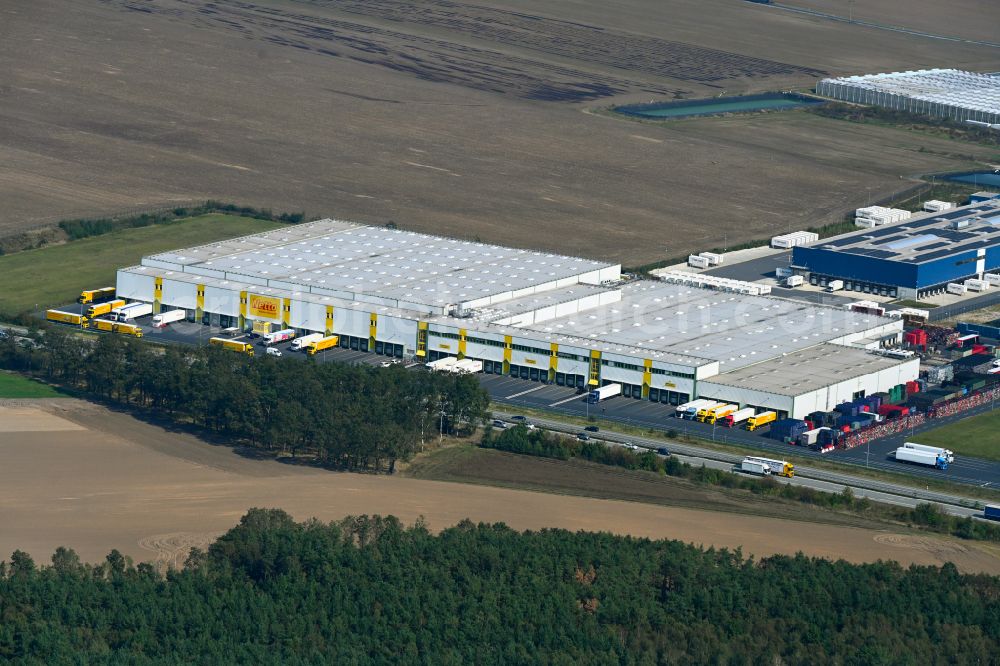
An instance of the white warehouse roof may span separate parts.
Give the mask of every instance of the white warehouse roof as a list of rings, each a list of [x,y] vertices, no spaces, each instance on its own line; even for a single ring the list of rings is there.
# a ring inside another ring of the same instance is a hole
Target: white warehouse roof
[[[504,299],[543,285],[561,286],[582,282],[596,283],[604,279],[618,279],[621,266],[586,259],[511,248],[326,219],[193,248],[158,254],[142,259],[143,266],[252,283],[266,281],[268,285],[348,298],[370,297],[439,308],[491,298]]]

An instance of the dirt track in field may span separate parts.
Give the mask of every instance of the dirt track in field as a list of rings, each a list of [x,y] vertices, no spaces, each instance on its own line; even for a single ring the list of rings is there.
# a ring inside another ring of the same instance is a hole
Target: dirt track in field
[[[204,2],[199,0],[33,0],[0,10],[0,234],[130,207],[211,198],[411,229],[640,264],[834,220],[863,202],[906,187],[910,174],[971,167],[970,157],[990,161],[996,152],[885,128],[861,128],[791,112],[724,121],[689,121],[661,128],[582,112],[619,101],[696,97],[812,86],[821,75],[946,65],[1000,71],[999,50],[873,31],[729,0],[622,0],[611,13],[606,2],[511,1],[496,3],[294,0]],[[983,2],[980,26],[1000,22],[998,4]],[[927,21],[948,15],[946,2],[920,9]]]
[[[670,507],[392,477],[332,473],[259,460],[86,403],[64,400],[39,403],[39,409],[0,407],[0,421],[19,424],[0,433],[0,552],[5,556],[18,547],[45,561],[59,544],[72,547],[87,561],[99,560],[113,547],[134,558],[172,565],[181,564],[191,546],[203,546],[232,526],[250,506],[281,507],[300,519],[316,517],[327,521],[354,514],[395,514],[408,523],[423,515],[434,529],[452,525],[467,517],[475,521],[502,522],[520,529],[559,527],[574,530],[599,530],[733,548],[760,556],[801,551],[813,555],[859,561],[897,559],[904,563],[937,564],[950,560],[964,570],[1000,573],[1000,560],[985,547],[953,540]],[[60,418],[86,429],[77,431],[58,424]]]

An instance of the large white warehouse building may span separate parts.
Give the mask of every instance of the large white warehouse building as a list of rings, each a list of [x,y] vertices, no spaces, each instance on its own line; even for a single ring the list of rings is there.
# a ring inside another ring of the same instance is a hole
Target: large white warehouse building
[[[583,388],[613,382],[622,383],[625,396],[676,405],[695,397],[710,397],[801,416],[862,394],[883,391],[917,377],[917,360],[893,360],[851,346],[898,342],[902,331],[901,321],[789,300],[724,292],[647,280],[622,281],[620,265],[374,227],[327,219],[198,247],[145,257],[140,265],[118,270],[118,296],[154,304],[154,311],[186,309],[189,320],[248,330],[287,328],[340,335],[340,345],[373,353],[432,360],[449,354],[482,360],[486,372]]]

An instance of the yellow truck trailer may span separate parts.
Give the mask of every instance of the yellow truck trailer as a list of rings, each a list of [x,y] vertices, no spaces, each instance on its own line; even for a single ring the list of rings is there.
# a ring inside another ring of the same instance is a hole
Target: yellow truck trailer
[[[209,344],[229,350],[247,354],[249,356],[254,356],[254,350],[251,343],[224,338],[214,337],[209,340]]]
[[[115,287],[107,287],[99,289],[87,290],[83,291],[77,301],[82,304],[95,303],[111,299],[115,297],[116,293]]]
[[[46,320],[79,326],[83,328],[88,328],[88,319],[85,315],[72,313],[56,310],[46,310]]]
[[[696,420],[707,423],[713,423],[717,418],[733,412],[738,409],[738,405],[722,403],[699,411],[696,415]]]
[[[106,302],[94,304],[87,309],[86,316],[90,319],[106,314],[112,311],[113,309],[125,306],[127,302],[123,299],[115,299]]]
[[[133,336],[140,339],[143,335],[142,329],[137,325],[126,323],[114,323],[113,331],[120,334]]]
[[[108,319],[96,319],[90,322],[90,327],[100,331],[113,332],[116,322]]]
[[[747,421],[746,430],[752,431],[767,424],[775,421],[777,414],[773,411],[766,411],[749,418]]]
[[[322,338],[310,344],[307,349],[307,354],[314,355],[320,351],[334,347],[339,344],[339,336],[335,335]]]

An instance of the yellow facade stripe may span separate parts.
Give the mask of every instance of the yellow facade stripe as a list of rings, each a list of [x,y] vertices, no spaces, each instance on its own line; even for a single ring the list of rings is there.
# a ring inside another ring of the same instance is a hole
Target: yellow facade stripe
[[[153,314],[159,314],[161,310],[162,301],[163,281],[162,277],[154,277],[154,291]]]
[[[199,283],[196,287],[196,320],[201,322],[201,318],[204,311],[205,297],[205,285]]]
[[[426,357],[427,353],[428,326],[428,322],[422,321],[418,321],[417,340],[417,348],[416,355],[419,357]]]
[[[325,329],[325,333],[327,336],[331,335],[333,330],[334,312],[334,307],[330,305],[326,306]]]
[[[652,363],[651,359],[644,359],[644,367],[642,391],[642,398],[649,398],[649,391],[652,380]]]
[[[557,371],[558,363],[558,343],[551,343],[550,346],[549,369],[549,380],[550,382],[555,380],[555,375]]]
[[[466,329],[459,329],[458,352],[458,358],[462,359],[466,356],[467,343],[466,339],[467,331]]]
[[[600,386],[601,362],[601,352],[598,350],[591,350],[591,354],[589,376],[589,380],[588,384],[592,386]]]
[[[290,298],[283,299],[282,318],[283,323],[286,328],[290,326],[291,302]]]
[[[377,325],[378,315],[375,313],[370,313],[369,340],[369,344],[373,349],[377,333]],[[370,352],[374,350],[370,348]]]
[[[503,366],[503,374],[509,374],[512,355],[512,336],[504,336]]]

